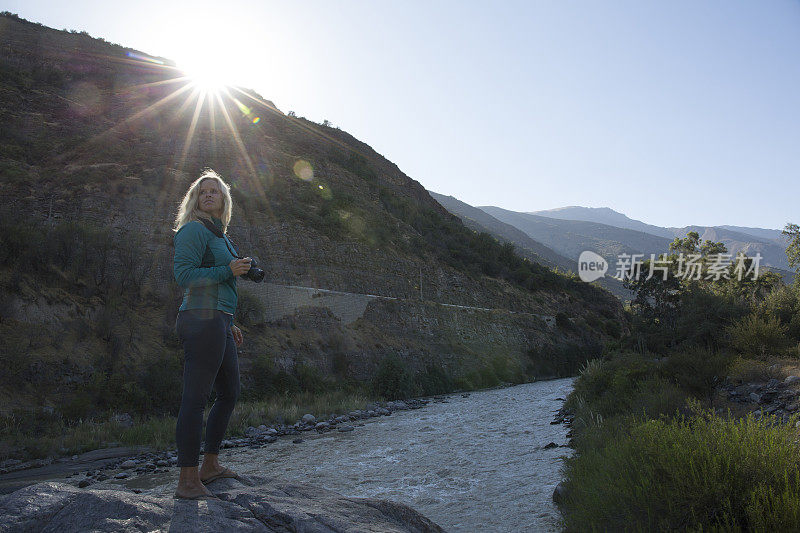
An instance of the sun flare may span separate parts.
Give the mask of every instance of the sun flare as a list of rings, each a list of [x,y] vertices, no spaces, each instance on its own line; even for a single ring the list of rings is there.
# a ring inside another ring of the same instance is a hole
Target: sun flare
[[[175,59],[177,68],[185,73],[196,87],[209,92],[217,92],[226,87],[240,86],[248,82],[249,73],[247,55],[251,49],[240,39],[231,37],[237,32],[218,30],[217,38],[211,39],[194,38],[181,40],[181,45],[175,51]]]
[[[214,61],[203,61],[201,59],[183,61],[177,65],[179,69],[183,71],[192,84],[202,90],[208,92],[218,92],[222,90],[227,86],[234,85],[235,73],[231,72],[231,68]]]

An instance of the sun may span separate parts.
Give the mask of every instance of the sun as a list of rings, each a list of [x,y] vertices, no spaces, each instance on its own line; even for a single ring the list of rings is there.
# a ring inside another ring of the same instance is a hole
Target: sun
[[[174,58],[177,69],[183,72],[192,83],[199,88],[211,92],[218,92],[227,87],[240,86],[247,82],[250,75],[248,57],[255,45],[238,37],[236,32],[230,29],[226,30],[220,28],[214,33],[214,38],[198,37],[177,39]]]
[[[184,72],[184,73],[193,85],[206,92],[218,92],[223,90],[229,86],[236,85],[236,74],[230,66],[230,63],[226,64],[222,59],[213,57],[214,54],[202,54],[195,57],[187,58],[181,61],[177,62],[177,68]]]

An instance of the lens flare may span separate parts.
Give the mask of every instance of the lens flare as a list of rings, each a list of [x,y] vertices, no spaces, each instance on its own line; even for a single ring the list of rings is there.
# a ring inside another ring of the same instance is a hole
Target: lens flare
[[[161,65],[165,65],[164,61],[151,57],[136,53],[136,52],[131,51],[126,52],[126,56],[136,60],[149,62],[154,64]]]
[[[258,124],[260,121],[261,120],[260,117],[255,117],[252,121],[253,124]]]
[[[304,160],[298,160],[293,167],[293,171],[296,176],[301,179],[305,181],[309,181],[313,179],[313,169],[310,163]]]

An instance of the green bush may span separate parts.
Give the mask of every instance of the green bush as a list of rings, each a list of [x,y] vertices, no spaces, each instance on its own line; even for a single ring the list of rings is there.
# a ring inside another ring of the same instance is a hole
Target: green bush
[[[525,363],[525,374],[531,377],[566,377],[576,375],[582,366],[592,359],[600,356],[603,347],[599,344],[581,345],[568,343],[554,346],[546,345],[540,348],[533,348],[528,351]]]
[[[746,530],[757,524],[773,524],[785,519],[790,528],[760,529],[764,531],[795,529],[798,503],[796,499],[786,507],[781,503],[797,493],[795,472],[800,464],[793,426],[779,425],[769,418],[758,420],[751,415],[741,420],[718,417],[708,412],[700,416],[645,421],[632,425],[630,431],[604,435],[592,441],[593,446],[581,446],[580,453],[565,460],[564,471],[568,478],[564,518],[567,531],[601,531]],[[601,426],[593,430],[602,433],[606,430]],[[794,476],[788,482],[787,472]]]
[[[138,388],[143,392],[141,404],[131,406],[132,410],[143,413],[153,413],[164,414],[171,413],[177,415],[180,407],[183,386],[182,355],[177,351],[169,355],[149,360],[144,364],[144,368],[138,379]]]
[[[464,376],[468,389],[483,389],[499,385],[502,382],[490,365],[484,365],[466,372]]]
[[[447,374],[443,367],[437,364],[429,363],[426,367],[424,372],[418,374],[415,378],[417,394],[422,395],[429,395],[444,394],[453,391],[456,387],[453,378]]]
[[[301,363],[296,365],[294,374],[281,370],[276,370],[271,356],[266,353],[261,353],[252,361],[248,375],[250,379],[250,386],[244,387],[242,399],[247,400],[261,400],[279,395],[295,394],[305,390],[321,390],[325,388],[323,381],[316,369]]]
[[[796,283],[794,285],[784,286],[780,286],[769,293],[764,299],[759,308],[759,314],[763,316],[768,315],[776,317],[780,320],[781,324],[787,326],[787,334],[792,338],[794,342],[800,342],[800,284]]]
[[[66,422],[71,422],[87,418],[93,411],[91,396],[86,391],[80,390],[75,393],[59,407],[59,411]]]
[[[300,389],[300,390],[306,392],[319,393],[329,388],[328,384],[316,367],[301,362],[295,365],[295,372]]]
[[[621,334],[621,325],[618,321],[609,319],[603,322],[603,331],[608,335],[615,339],[620,338]]]
[[[403,399],[413,396],[416,390],[414,383],[413,377],[405,362],[395,355],[390,355],[381,360],[372,381],[371,386],[372,391],[376,396],[380,396],[388,400]]]
[[[747,522],[751,531],[769,532],[778,531],[800,531],[800,470],[786,470],[782,484],[777,487],[762,484],[755,487],[750,496],[750,501],[746,507]]]
[[[715,385],[724,379],[732,359],[728,354],[700,348],[687,348],[671,352],[661,367],[660,374],[678,385],[689,394],[697,396],[707,395],[711,393]]]
[[[263,302],[256,296],[246,289],[238,288],[238,297],[236,311],[236,322],[244,326],[252,326],[258,324],[263,323],[266,317],[266,308]]]
[[[651,358],[632,353],[622,353],[612,359],[602,361],[598,360],[590,361],[581,371],[579,378],[575,381],[573,391],[567,401],[567,407],[575,406],[578,399],[595,415],[600,415],[605,418],[627,412],[630,400],[639,389],[641,382],[658,376],[658,364]]]
[[[775,352],[780,353],[789,348],[790,342],[787,336],[788,327],[781,324],[780,319],[771,315],[762,316],[751,314],[739,320],[726,329],[731,347],[745,356],[764,359]]]
[[[671,416],[686,403],[686,393],[679,386],[660,376],[655,376],[638,381],[629,397],[619,400],[624,406],[624,412],[650,419],[654,419],[664,416]]]
[[[575,329],[573,324],[566,313],[560,310],[555,317],[556,325],[564,331],[571,331]]]

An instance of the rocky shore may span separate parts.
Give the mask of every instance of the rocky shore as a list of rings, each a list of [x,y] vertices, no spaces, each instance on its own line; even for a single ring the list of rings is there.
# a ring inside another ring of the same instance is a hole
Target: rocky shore
[[[47,482],[35,484],[0,498],[0,533],[30,531],[81,531],[114,532],[165,531],[170,533],[212,531],[239,532],[392,532],[439,533],[442,528],[406,505],[378,499],[344,497],[334,492],[308,484],[293,483],[275,478],[258,476],[244,476],[240,479],[218,479],[208,484],[220,500],[183,500],[115,488],[81,489],[67,483]]]
[[[130,479],[142,475],[169,471],[177,462],[177,452],[173,450],[155,450],[144,447],[116,447],[97,450],[58,459],[42,459],[26,462],[8,460],[0,464],[0,494],[6,494],[48,478],[61,477],[73,478],[75,487],[86,488],[97,482],[112,479]],[[261,448],[282,438],[290,437],[295,444],[303,443],[302,435],[309,432],[322,433],[333,431],[349,432],[364,424],[363,420],[383,416],[388,416],[397,411],[419,409],[431,402],[447,402],[446,396],[435,396],[431,398],[410,399],[369,404],[366,409],[351,411],[345,414],[335,414],[322,421],[312,414],[306,414],[294,424],[261,425],[248,427],[243,437],[227,439],[222,442],[221,448]]]
[[[775,416],[784,423],[788,422],[791,416],[800,409],[800,376],[790,375],[781,380],[773,378],[766,382],[733,383],[730,379],[725,381],[718,389],[726,395],[728,401],[747,411],[766,414]]]

